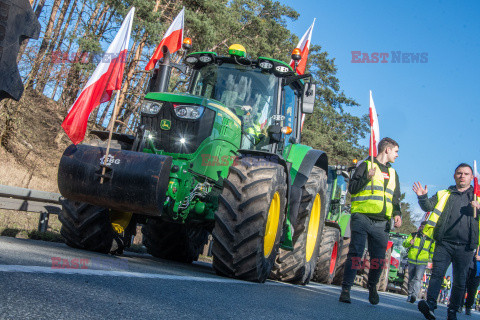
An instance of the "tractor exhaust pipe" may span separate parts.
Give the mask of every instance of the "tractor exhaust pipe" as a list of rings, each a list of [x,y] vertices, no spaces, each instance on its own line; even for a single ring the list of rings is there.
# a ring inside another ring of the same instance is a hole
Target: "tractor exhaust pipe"
[[[159,68],[155,84],[155,92],[167,92],[170,80],[171,72],[172,67],[170,61],[171,56],[169,51],[167,47],[163,45],[162,49],[163,57],[163,61],[159,64]]]

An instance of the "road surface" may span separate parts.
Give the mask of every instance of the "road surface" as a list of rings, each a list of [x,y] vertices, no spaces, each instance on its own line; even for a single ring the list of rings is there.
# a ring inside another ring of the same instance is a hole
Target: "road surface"
[[[416,306],[405,302],[405,296],[388,293],[380,293],[380,305],[372,306],[368,301],[368,292],[355,286],[352,290],[352,305],[338,302],[340,287],[312,283],[306,286],[300,286],[271,281],[261,284],[239,281],[216,276],[209,263],[199,262],[188,265],[157,259],[148,255],[128,252],[120,257],[98,254],[70,248],[63,244],[39,241],[0,237],[0,319],[219,319],[371,319],[375,320],[386,319],[402,320],[423,319]],[[446,307],[441,305],[437,311],[437,319],[446,319]],[[475,312],[471,317],[459,314],[459,319],[480,319],[480,314]]]

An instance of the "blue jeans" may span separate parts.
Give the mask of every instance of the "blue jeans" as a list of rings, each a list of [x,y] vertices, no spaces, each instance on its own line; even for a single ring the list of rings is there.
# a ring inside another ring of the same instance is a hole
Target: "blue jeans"
[[[426,265],[424,265],[409,263],[408,266],[409,279],[408,280],[408,294],[409,296],[413,296],[417,298],[418,294],[419,294],[422,283],[423,274],[424,274],[426,267]]]

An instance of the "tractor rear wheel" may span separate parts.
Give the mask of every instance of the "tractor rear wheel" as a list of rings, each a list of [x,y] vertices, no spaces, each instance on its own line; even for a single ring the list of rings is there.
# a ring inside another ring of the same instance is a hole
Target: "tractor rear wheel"
[[[218,274],[228,277],[257,282],[264,282],[269,274],[278,251],[285,216],[287,183],[284,169],[281,165],[252,157],[243,157],[236,164],[230,167],[228,177],[224,181],[224,188],[222,193],[219,197],[219,207],[215,215],[215,225],[212,233],[214,241],[212,249],[213,261],[213,267]]]
[[[193,227],[182,224],[164,221],[156,219],[148,219],[147,223],[142,226],[143,243],[146,248],[148,253],[156,257],[179,262],[190,263],[197,260],[204,247],[208,240],[208,232],[204,229],[200,227]]]
[[[64,238],[66,244],[72,247],[96,252],[107,253],[111,251],[115,235],[115,232],[112,227],[109,217],[109,213],[108,209],[103,208],[80,202],[77,202],[66,199],[62,201],[62,210],[59,215],[59,219],[62,224],[60,232]]]
[[[336,285],[341,285],[345,268],[345,263],[347,259],[347,255],[349,250],[350,238],[342,238],[341,241],[338,252],[338,256],[337,260],[338,260],[336,269],[333,282],[332,283]]]
[[[391,248],[386,252],[385,259],[385,263],[381,266],[385,269],[382,269],[382,273],[377,287],[379,292],[380,291],[385,291],[387,290],[390,267],[390,265],[391,257],[393,248]]]
[[[315,270],[313,278],[313,281],[321,283],[331,284],[333,282],[336,271],[338,261],[338,256],[340,245],[340,231],[336,228],[328,226],[325,226],[322,235],[322,240],[320,245],[319,256],[318,256]]]
[[[314,167],[305,185],[302,189],[302,196],[297,220],[294,224],[293,245],[293,251],[288,251],[281,248],[273,269],[270,275],[272,279],[305,285],[310,281],[314,273],[317,260],[324,223],[326,215],[326,176],[325,171],[317,167]]]
[[[404,276],[401,288],[401,292],[399,292],[403,295],[408,295],[408,289],[409,275],[408,268],[406,265],[404,268]]]

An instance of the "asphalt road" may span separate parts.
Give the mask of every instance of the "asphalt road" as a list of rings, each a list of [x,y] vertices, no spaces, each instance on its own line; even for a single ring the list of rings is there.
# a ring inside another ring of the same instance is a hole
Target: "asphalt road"
[[[199,262],[189,265],[160,260],[144,254],[128,253],[121,257],[102,255],[69,248],[64,244],[0,237],[0,319],[236,319],[396,319],[424,319],[415,306],[407,303],[404,296],[388,293],[381,293],[380,304],[375,306],[369,304],[367,290],[353,287],[351,305],[338,302],[340,287],[312,283],[306,286],[300,286],[271,281],[261,284],[238,281],[217,276],[208,263]],[[446,319],[446,307],[441,305],[437,311],[437,319]],[[459,314],[459,319],[479,319],[480,314],[475,312],[471,317]]]

